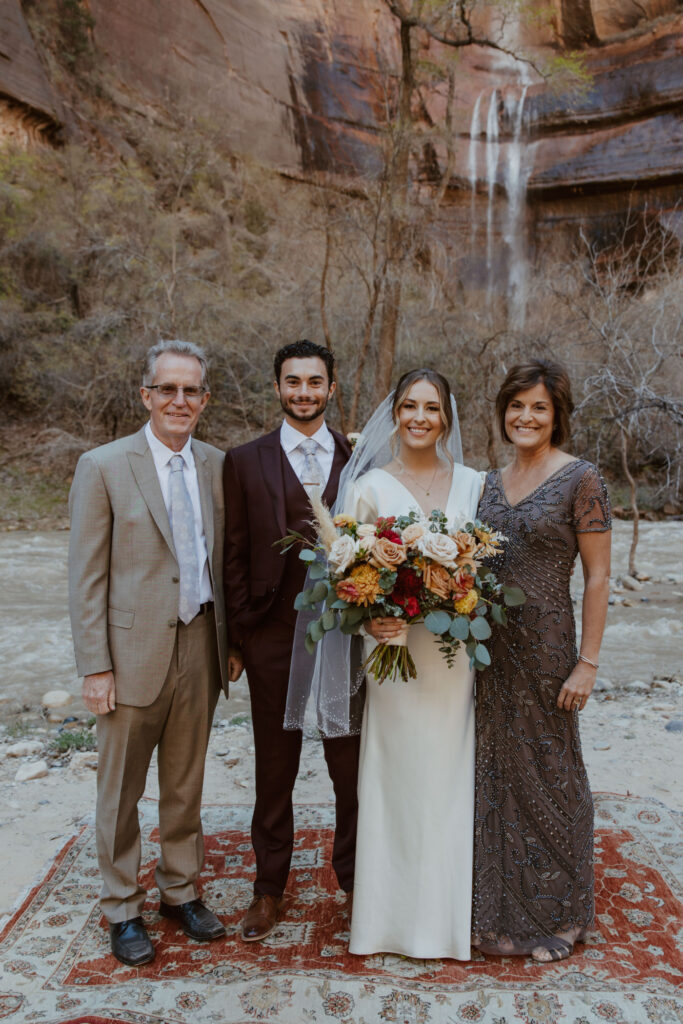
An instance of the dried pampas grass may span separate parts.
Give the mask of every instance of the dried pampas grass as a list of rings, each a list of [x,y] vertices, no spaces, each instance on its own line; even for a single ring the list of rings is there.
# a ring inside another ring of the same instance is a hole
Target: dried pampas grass
[[[333,544],[338,538],[338,534],[330,511],[325,504],[320,494],[314,492],[310,497],[310,501],[314,514],[314,524],[319,538],[328,555]]]

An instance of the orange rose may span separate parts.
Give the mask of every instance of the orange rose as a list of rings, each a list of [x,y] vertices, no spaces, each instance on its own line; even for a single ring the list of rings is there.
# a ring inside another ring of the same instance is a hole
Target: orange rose
[[[452,578],[448,571],[442,566],[435,563],[430,564],[426,564],[423,570],[423,580],[425,587],[442,599],[447,599],[451,596],[453,584]]]
[[[461,568],[456,571],[454,579],[456,599],[462,598],[472,590],[476,581],[476,577],[465,568]]]
[[[476,538],[465,532],[458,532],[453,538],[456,544],[458,551],[458,555],[456,558],[456,565],[461,568],[472,566],[475,570],[478,564],[475,556],[480,546]]]
[[[405,561],[407,556],[403,545],[394,542],[383,537],[375,540],[372,550],[372,554],[370,560],[371,564],[379,568],[384,568],[393,570]]]

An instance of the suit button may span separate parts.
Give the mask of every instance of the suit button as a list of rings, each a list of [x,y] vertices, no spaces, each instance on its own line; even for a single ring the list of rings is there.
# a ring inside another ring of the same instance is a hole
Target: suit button
[[[175,583],[179,583],[179,577],[177,576],[173,576],[172,578],[172,582]]]
[[[171,628],[175,628],[177,624],[177,620],[168,620],[168,626]]]

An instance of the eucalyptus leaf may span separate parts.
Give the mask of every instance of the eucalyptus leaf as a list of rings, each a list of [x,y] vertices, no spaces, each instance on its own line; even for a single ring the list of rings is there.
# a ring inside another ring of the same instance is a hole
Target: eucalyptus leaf
[[[320,563],[316,563],[311,565],[308,571],[310,580],[321,580],[326,574],[326,570],[324,566]]]
[[[453,618],[449,613],[442,610],[436,610],[431,612],[425,617],[424,624],[427,629],[436,635],[440,635],[449,631]]]
[[[343,634],[348,635],[353,635],[357,634],[360,627],[360,623],[349,623],[348,621],[340,622],[340,630]]]
[[[328,631],[334,629],[336,625],[336,616],[334,611],[328,608],[324,613],[321,619],[322,627],[325,631]]]
[[[459,615],[452,621],[449,631],[450,635],[454,638],[460,641],[465,641],[469,638],[470,621],[468,617],[463,615]]]
[[[294,610],[301,610],[304,605],[305,601],[305,592],[301,592],[296,595],[294,602]]]
[[[299,552],[299,559],[305,562],[314,562],[317,558],[315,551],[309,549],[305,549]]]
[[[340,609],[338,610],[349,608],[349,603],[340,598],[335,599],[330,605],[330,607],[336,609]]]
[[[516,587],[503,586],[502,588],[505,604],[510,607],[520,606],[526,602],[526,596],[520,588]]]
[[[474,657],[476,662],[483,666],[489,666],[491,663],[491,657],[486,647],[482,644],[478,644],[474,653]]]
[[[491,629],[488,622],[484,618],[478,617],[472,620],[470,624],[470,634],[479,641],[488,639],[491,635]]]
[[[304,645],[307,652],[311,655],[315,653],[315,643],[309,635],[306,635],[304,639]]]
[[[320,620],[315,620],[310,624],[309,633],[310,638],[317,643],[322,639],[324,631]]]
[[[491,606],[491,612],[493,621],[500,625],[505,625],[507,620],[504,607],[494,603]]]
[[[357,606],[351,606],[346,610],[345,617],[346,623],[353,625],[360,622],[365,617],[367,613],[365,608]]]
[[[312,589],[311,596],[311,600],[316,603],[326,598],[328,591],[328,586],[326,582],[321,580],[316,583]]]

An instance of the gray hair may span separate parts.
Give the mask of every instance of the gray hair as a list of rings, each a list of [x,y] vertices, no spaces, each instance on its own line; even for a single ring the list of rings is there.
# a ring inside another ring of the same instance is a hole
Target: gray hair
[[[153,383],[154,377],[156,360],[164,353],[169,352],[177,355],[195,357],[200,364],[202,373],[201,382],[203,387],[207,387],[207,377],[208,367],[207,358],[203,350],[197,344],[176,339],[162,340],[150,348],[146,353],[142,381],[143,387],[148,387]]]

